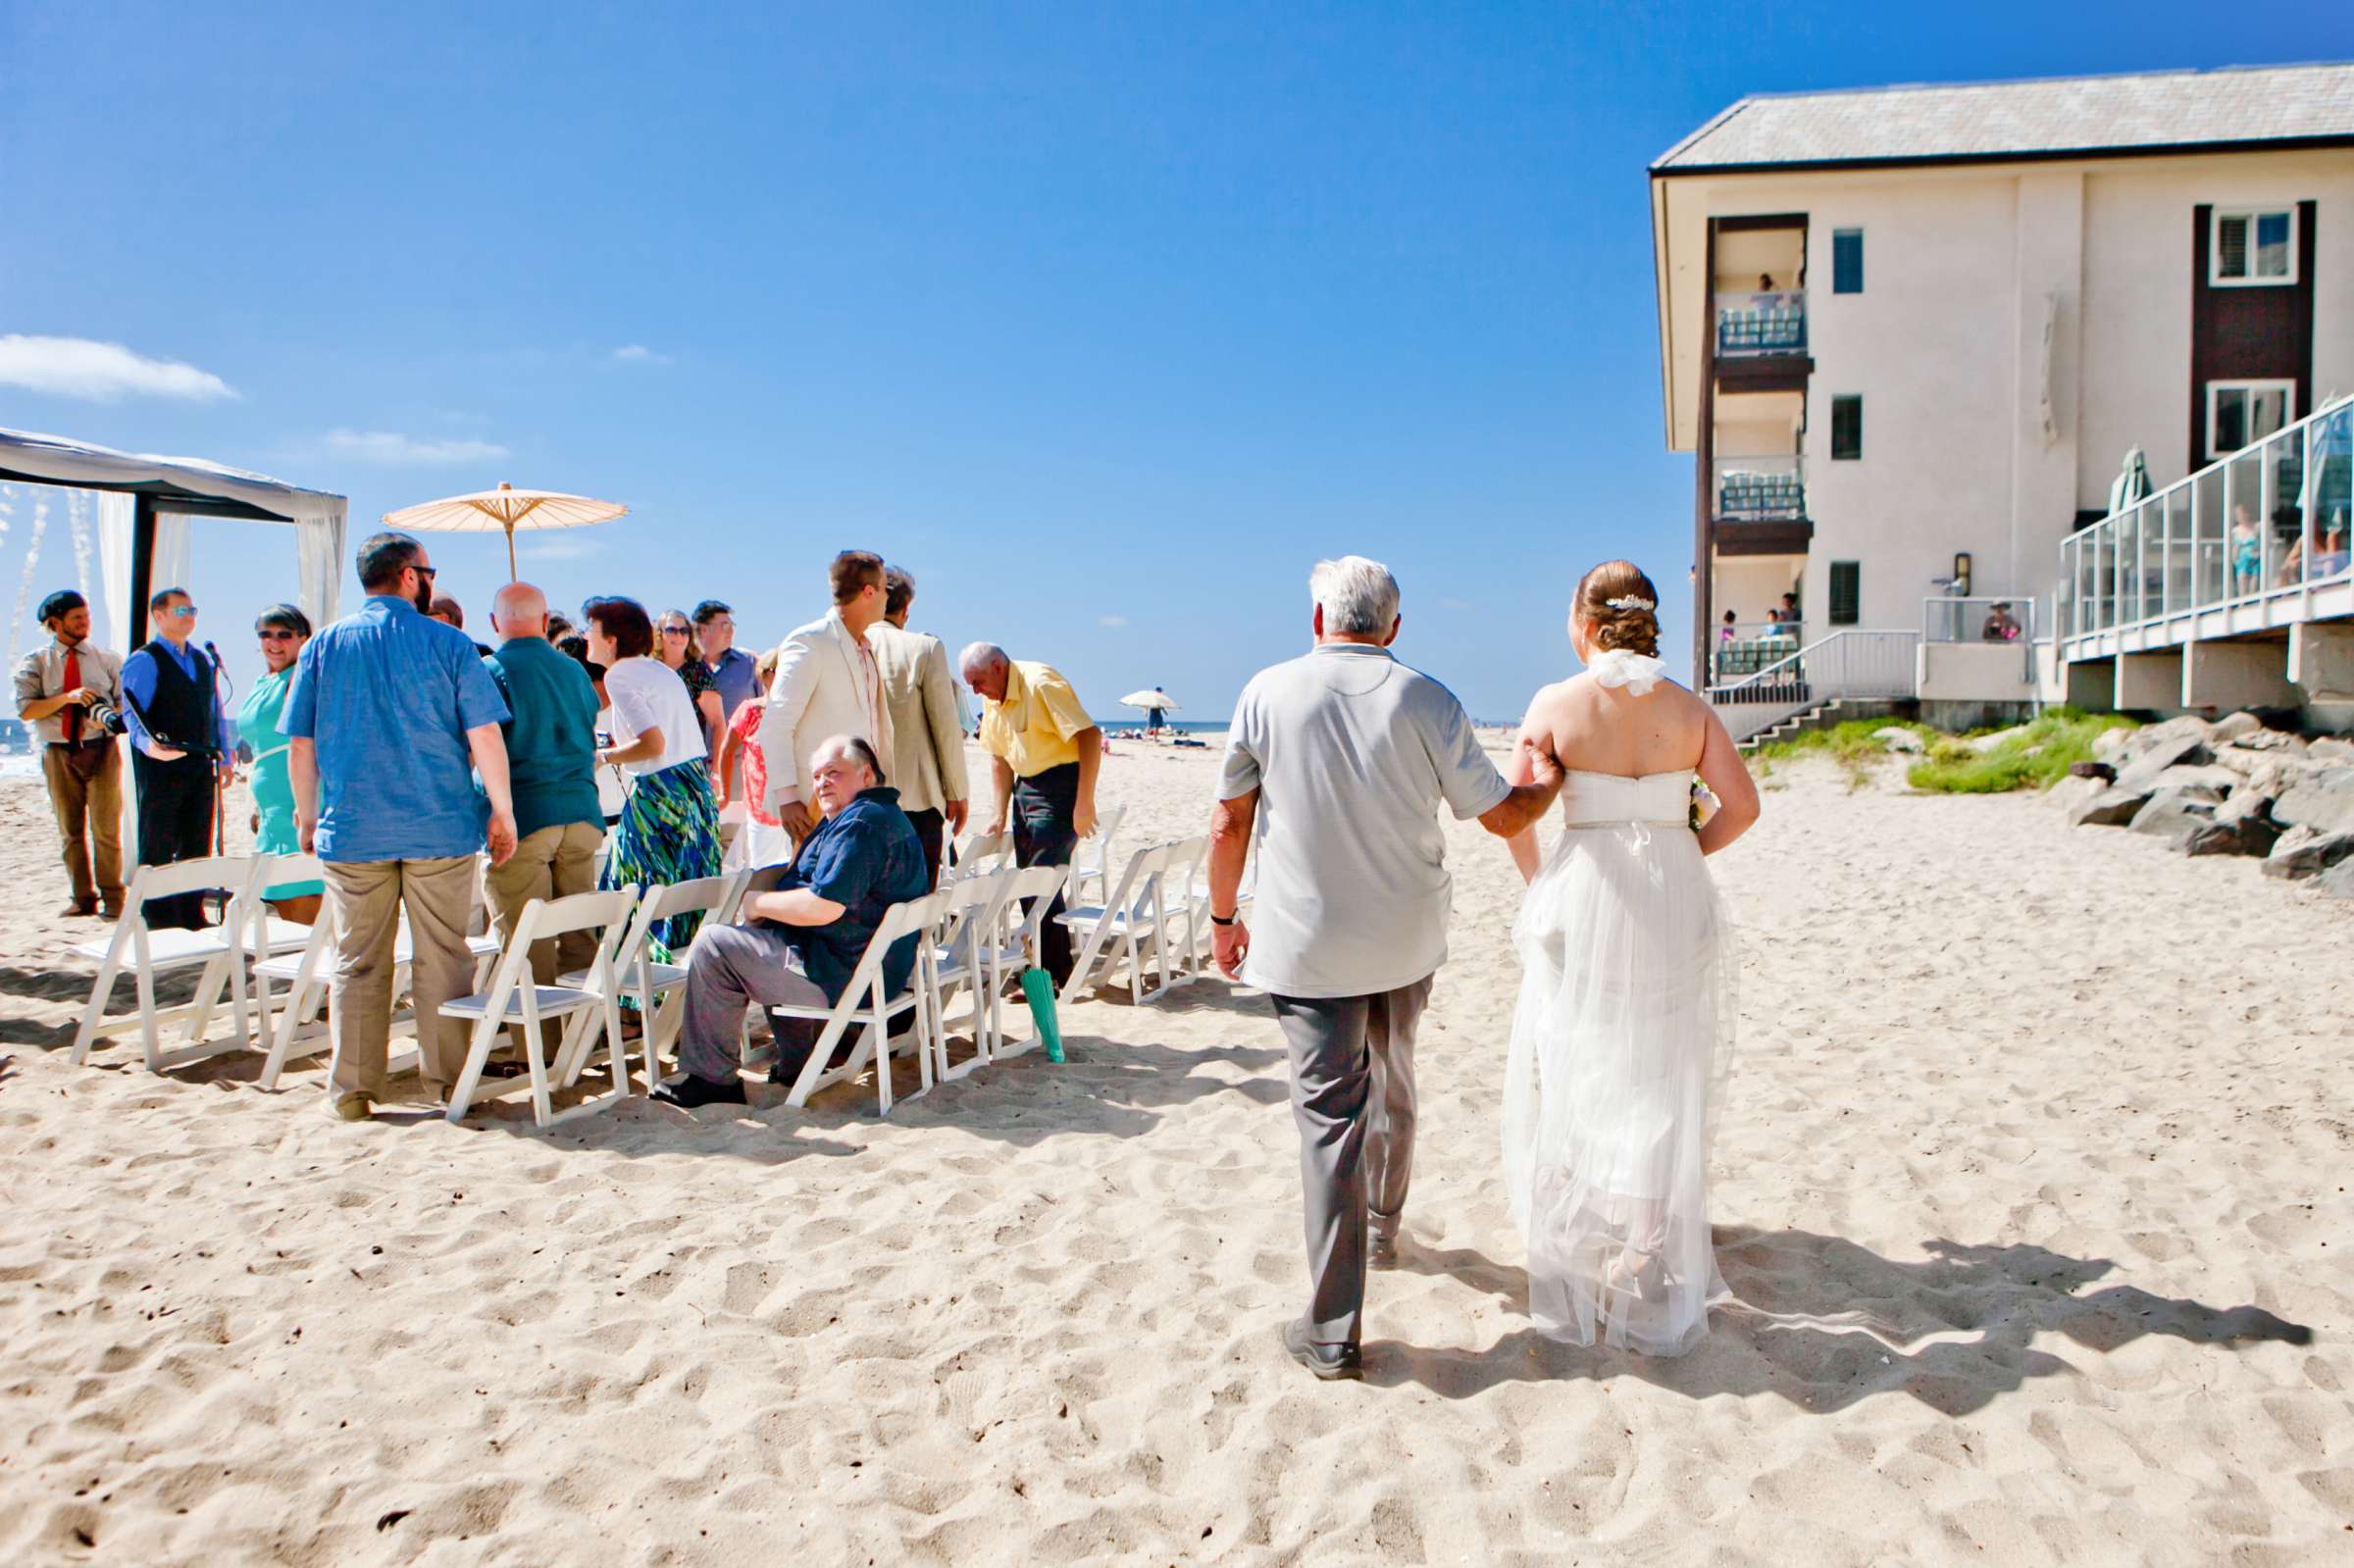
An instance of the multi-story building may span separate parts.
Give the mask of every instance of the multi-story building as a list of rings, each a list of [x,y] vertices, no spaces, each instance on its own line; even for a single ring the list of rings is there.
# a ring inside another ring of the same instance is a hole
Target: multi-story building
[[[1722,687],[1796,648],[1873,630],[1968,645],[1938,669],[1994,698],[2068,683],[2035,642],[2053,638],[2063,540],[2107,514],[2121,470],[2136,452],[2158,490],[2354,390],[2354,65],[2307,66],[1751,97],[1737,102],[1663,154],[1649,171],[1667,444],[1695,454],[1695,674]],[[2009,601],[2023,659],[1984,646],[1997,600]],[[1933,698],[1939,671],[1905,651],[1917,696]],[[1766,624],[1793,594],[1796,626]]]

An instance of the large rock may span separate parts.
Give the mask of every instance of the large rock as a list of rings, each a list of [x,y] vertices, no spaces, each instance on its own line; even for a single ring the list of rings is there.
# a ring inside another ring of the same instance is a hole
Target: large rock
[[[2326,834],[2354,832],[2354,766],[2332,766],[2324,768],[2300,770],[2300,776],[2278,796],[2272,815],[2282,824],[2311,827]]]
[[[2024,733],[2027,727],[2020,726],[1989,733],[1985,734],[1970,738],[1965,742],[1971,750],[1981,754],[1987,753],[2008,741]]]
[[[2263,855],[2268,853],[2280,830],[2259,819],[2246,819],[2232,824],[2211,823],[2193,828],[2177,839],[2177,846],[2190,856],[2225,855]]]
[[[2325,872],[2313,881],[2312,885],[2319,890],[2329,893],[2339,898],[2354,900],[2354,858],[2350,858]]]
[[[2324,736],[2313,739],[2307,746],[2308,753],[2315,758],[2338,761],[2354,761],[2354,740],[2336,736]]]
[[[2209,737],[2211,744],[2228,742],[2264,730],[2263,722],[2253,714],[2240,710],[2216,721],[2209,727]]]
[[[2124,728],[2114,728],[2103,731],[2093,738],[2092,751],[2094,758],[2105,760],[2124,760],[2131,750],[2132,738],[2138,732]]]
[[[1918,732],[1902,727],[1892,726],[1875,732],[1873,738],[1881,742],[1888,752],[1922,753],[1926,748],[1925,742]]]
[[[2127,763],[2120,767],[2117,784],[2120,789],[2141,788],[2145,790],[2155,788],[2159,779],[2168,769],[2182,766],[2204,766],[2214,763],[2213,754],[2202,735],[2191,733],[2177,733],[2143,749]]]
[[[2095,776],[2073,776],[2059,781],[2041,797],[2050,805],[2068,815],[2073,823],[2077,809],[2088,804],[2108,788],[2107,783]]]
[[[2354,833],[2326,834],[2301,824],[2282,834],[2263,863],[2262,870],[2265,876],[2293,881],[2310,879],[2354,857]]]
[[[2238,736],[2231,740],[2226,749],[2258,752],[2283,751],[2302,756],[2307,750],[2307,743],[2298,736],[2285,731],[2262,729]]]
[[[2222,791],[2208,785],[2190,784],[2160,788],[2153,793],[2129,821],[2130,830],[2136,833],[2171,838],[2177,837],[2189,830],[2212,823],[2217,807],[2223,799]]]
[[[2109,763],[2094,761],[2083,761],[2070,764],[2069,775],[2073,778],[2098,781],[2105,784],[2115,781],[2117,769]]]
[[[2150,797],[2148,789],[2128,790],[2111,786],[2068,811],[2068,819],[2072,826],[2116,826],[2129,823]]]
[[[2206,787],[2228,793],[2243,784],[2243,775],[2226,767],[2210,764],[2203,766],[2175,766],[2163,771],[2153,782],[2154,788],[2184,787]]]
[[[2272,795],[2262,790],[2243,785],[2229,793],[2223,803],[2216,808],[2213,819],[2220,824],[2232,824],[2251,819],[2271,821],[2270,810],[2274,802]]]

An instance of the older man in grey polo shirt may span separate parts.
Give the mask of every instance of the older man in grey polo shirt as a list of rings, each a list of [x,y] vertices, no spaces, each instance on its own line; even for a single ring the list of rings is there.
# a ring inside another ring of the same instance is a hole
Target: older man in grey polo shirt
[[[1283,1331],[1287,1350],[1321,1379],[1357,1377],[1365,1265],[1392,1266],[1410,1172],[1415,1110],[1411,1055],[1414,1033],[1445,952],[1450,889],[1438,805],[1508,839],[1543,815],[1562,778],[1553,757],[1535,754],[1533,784],[1511,787],[1481,748],[1469,717],[1449,689],[1389,654],[1401,625],[1397,581],[1382,564],[1354,556],[1318,563],[1310,579],[1315,645],[1307,655],[1260,672],[1246,687],[1234,716],[1211,835],[1209,873],[1214,954],[1222,972],[1267,991],[1289,1046],[1294,1115],[1301,1135],[1305,1235],[1311,1284],[1309,1311]],[[1254,830],[1260,854],[1253,932],[1237,916],[1237,891]]]

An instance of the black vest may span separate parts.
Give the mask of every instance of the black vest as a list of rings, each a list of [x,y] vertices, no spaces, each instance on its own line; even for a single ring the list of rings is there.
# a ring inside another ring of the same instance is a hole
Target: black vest
[[[219,746],[219,729],[216,718],[216,685],[211,665],[201,650],[190,650],[200,678],[191,681],[166,642],[155,640],[144,646],[157,671],[155,690],[140,714],[151,736],[166,744],[192,752],[213,750]]]

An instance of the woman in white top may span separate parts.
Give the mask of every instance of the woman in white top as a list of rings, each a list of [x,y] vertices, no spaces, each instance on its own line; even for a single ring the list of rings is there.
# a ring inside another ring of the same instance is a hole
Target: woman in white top
[[[611,744],[598,752],[598,763],[619,765],[636,776],[599,881],[600,888],[666,885],[721,874],[721,842],[699,714],[680,676],[652,655],[653,626],[641,604],[624,597],[591,599],[583,608],[591,658],[605,666],[604,683],[614,729]],[[657,962],[672,962],[691,945],[702,916],[693,912],[666,919],[652,927],[652,945]]]
[[[1536,693],[1520,734],[1555,754],[1563,770],[1562,823],[1550,847],[1540,848],[1535,825],[1509,843],[1529,887],[1513,935],[1525,970],[1506,1073],[1503,1138],[1509,1200],[1527,1243],[1530,1312],[1537,1328],[1553,1338],[1679,1355],[1706,1335],[1708,1308],[1726,1293],[1714,1260],[1708,1206],[1709,1134],[1733,1048],[1735,957],[1725,915],[1703,858],[1728,845],[1758,819],[1758,792],[1722,723],[1703,699],[1663,678],[1654,585],[1629,562],[1609,562],[1586,575],[1574,597],[1568,630],[1585,673]]]

